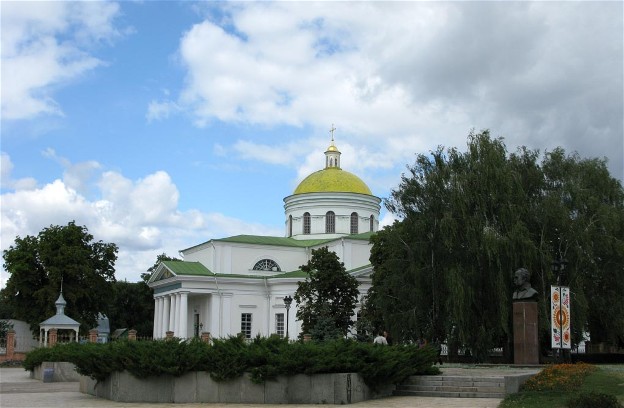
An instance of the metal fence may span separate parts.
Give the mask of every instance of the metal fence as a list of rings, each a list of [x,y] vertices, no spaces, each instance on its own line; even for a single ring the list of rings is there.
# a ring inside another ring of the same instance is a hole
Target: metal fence
[[[585,342],[583,342],[571,350],[572,353],[581,354],[587,353],[586,352]],[[503,356],[503,348],[495,348],[490,351],[490,356]],[[446,356],[448,355],[448,344],[441,344],[441,355]],[[466,349],[459,348],[457,355],[466,355]]]

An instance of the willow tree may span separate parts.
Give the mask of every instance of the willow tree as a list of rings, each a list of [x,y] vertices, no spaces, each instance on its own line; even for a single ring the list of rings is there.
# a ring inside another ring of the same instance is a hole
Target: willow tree
[[[624,191],[619,181],[610,176],[606,161],[601,159],[581,159],[578,154],[566,155],[562,149],[557,149],[545,156],[542,166],[546,183],[544,202],[540,216],[542,222],[543,246],[568,262],[561,276],[551,276],[551,281],[571,286],[572,294],[572,325],[574,340],[579,341],[584,330],[589,332],[593,343],[607,342],[613,344],[624,343],[624,256]]]
[[[581,160],[575,155],[566,157],[560,149],[546,155],[540,165],[538,152],[522,148],[512,155],[508,153],[502,139],[492,139],[487,131],[469,134],[466,152],[440,147],[429,155],[420,154],[384,205],[402,220],[373,238],[371,261],[374,267],[373,282],[367,306],[391,326],[401,328],[398,334],[405,339],[416,336],[457,342],[469,348],[478,360],[484,360],[491,348],[510,345],[512,274],[515,269],[526,266],[532,273],[532,284],[542,295],[541,321],[542,339],[546,343],[548,287],[556,281],[549,266],[555,258],[568,257],[573,290],[577,291],[577,326],[582,332],[592,307],[586,292],[596,287],[596,279],[587,281],[588,270],[604,276],[607,272],[599,266],[587,269],[592,264],[621,265],[622,222],[622,187],[608,174],[604,160]],[[608,232],[602,240],[608,248],[589,250],[588,244],[599,231]],[[597,198],[586,201],[583,197],[593,196],[597,187],[602,186]],[[609,296],[609,302],[622,305],[622,298]],[[605,225],[606,219],[613,219],[614,225]],[[596,259],[597,252],[605,258]],[[586,272],[580,273],[581,264]]]

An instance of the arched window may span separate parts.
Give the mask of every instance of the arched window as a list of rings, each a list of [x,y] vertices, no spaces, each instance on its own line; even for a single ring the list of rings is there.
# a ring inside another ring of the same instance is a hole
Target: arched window
[[[281,271],[281,270],[278,264],[274,261],[270,259],[263,259],[259,261],[254,265],[253,270],[266,271]]]
[[[303,234],[309,234],[311,233],[310,218],[310,213],[307,212],[303,214]]]
[[[335,213],[332,211],[328,211],[326,214],[326,233],[335,233]]]
[[[288,228],[288,236],[291,237],[292,237],[293,233],[293,224],[292,226],[293,219],[292,215],[289,215]]]
[[[370,232],[373,232],[374,230],[374,215],[371,215],[370,218]]]
[[[350,220],[350,233],[353,234],[358,234],[358,216],[357,212],[353,212],[351,215]]]

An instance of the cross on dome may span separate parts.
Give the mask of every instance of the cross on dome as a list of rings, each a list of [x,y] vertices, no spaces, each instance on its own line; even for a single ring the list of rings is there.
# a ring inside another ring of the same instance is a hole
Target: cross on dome
[[[340,169],[340,157],[341,153],[340,152],[335,145],[334,140],[334,132],[336,129],[333,123],[330,130],[331,136],[331,143],[326,152],[325,151],[326,159],[326,164],[325,169],[334,168]]]

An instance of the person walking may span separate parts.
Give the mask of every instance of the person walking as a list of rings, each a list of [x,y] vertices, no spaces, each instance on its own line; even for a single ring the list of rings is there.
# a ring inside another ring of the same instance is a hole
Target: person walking
[[[386,339],[383,335],[384,332],[380,331],[378,334],[377,338],[376,336],[373,342],[375,344],[388,345],[388,343]]]

